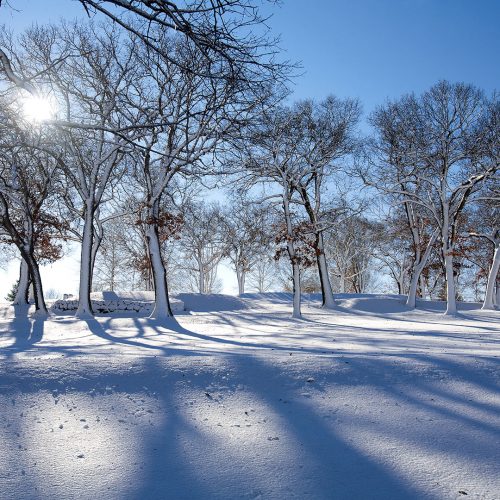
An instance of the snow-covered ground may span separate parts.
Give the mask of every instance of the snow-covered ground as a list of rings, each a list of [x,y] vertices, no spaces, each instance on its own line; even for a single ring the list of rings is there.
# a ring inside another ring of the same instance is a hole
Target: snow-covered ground
[[[244,498],[281,499],[394,499],[500,498],[500,312],[480,311],[477,305],[463,305],[460,317],[443,317],[441,303],[426,303],[417,311],[408,311],[398,296],[342,296],[335,311],[321,310],[315,296],[305,301],[304,320],[290,320],[291,304],[286,294],[248,295],[244,298],[182,294],[180,298],[189,310],[177,317],[179,325],[163,326],[141,316],[100,316],[94,321],[80,321],[67,314],[45,320],[29,319],[5,304],[0,309],[0,499],[169,499],[223,499]]]

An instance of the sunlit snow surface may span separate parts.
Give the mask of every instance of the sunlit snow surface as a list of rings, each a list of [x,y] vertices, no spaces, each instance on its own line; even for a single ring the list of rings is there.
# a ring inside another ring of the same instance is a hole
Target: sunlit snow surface
[[[52,317],[46,321],[27,319],[6,304],[0,307],[0,498],[157,499],[309,498],[314,499],[500,498],[500,312],[479,311],[477,305],[464,305],[459,318],[442,317],[440,303],[426,303],[421,310],[407,311],[399,296],[342,296],[335,311],[323,311],[316,300],[306,300],[303,321],[291,320],[289,297],[282,295],[232,297],[183,295],[182,299],[191,311],[177,317],[180,325],[159,325],[143,317],[100,316],[94,321],[78,321],[69,315]]]

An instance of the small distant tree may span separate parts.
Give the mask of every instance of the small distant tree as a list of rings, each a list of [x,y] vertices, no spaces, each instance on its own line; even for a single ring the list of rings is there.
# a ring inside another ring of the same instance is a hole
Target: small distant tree
[[[11,289],[5,297],[5,301],[6,300],[9,302],[14,302],[17,295],[18,290],[19,286],[19,279],[15,281]]]
[[[236,274],[239,294],[243,294],[245,290],[246,277],[253,269],[261,257],[263,248],[269,247],[272,237],[270,233],[271,221],[269,215],[270,207],[264,204],[257,204],[248,199],[234,199],[231,204],[223,209],[222,216],[222,231],[226,241],[226,256],[231,263]]]
[[[330,268],[332,282],[340,293],[352,292],[357,293],[363,293],[367,290],[374,267],[374,261],[376,257],[379,244],[379,225],[360,216],[352,216],[342,220],[344,221],[326,234],[325,243],[327,255],[331,263]]]
[[[183,257],[182,265],[192,279],[192,288],[201,294],[216,293],[221,289],[220,282],[217,278],[218,265],[227,253],[227,241],[224,229],[224,221],[221,207],[217,204],[204,205],[198,202],[193,202],[184,209],[184,225],[179,243]]]
[[[270,290],[276,283],[276,262],[268,252],[261,252],[253,267],[248,274],[248,283],[249,287],[255,290],[259,293],[264,293]]]

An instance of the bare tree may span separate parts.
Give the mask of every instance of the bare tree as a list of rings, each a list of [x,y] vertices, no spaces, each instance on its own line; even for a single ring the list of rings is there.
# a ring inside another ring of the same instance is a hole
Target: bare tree
[[[126,224],[122,217],[117,216],[106,220],[106,231],[102,230],[102,239],[95,260],[95,270],[92,285],[92,290],[106,290],[113,291],[130,289],[131,281],[131,276],[130,269],[128,265],[129,256],[126,250],[125,242],[128,240],[131,230]]]
[[[259,84],[272,85],[279,81],[285,83],[292,67],[289,63],[277,63],[276,56],[279,52],[278,40],[270,36],[270,31],[259,11],[258,3],[252,0],[205,0],[190,2],[136,0],[132,2],[121,0],[78,0],[90,17],[98,13],[98,19],[111,20],[114,26],[122,29],[149,53],[153,53],[169,66],[174,65],[185,71],[212,81],[216,80],[237,81],[249,87]],[[17,57],[18,43],[10,44],[0,37],[0,75],[16,87],[35,96],[45,95],[37,79],[47,71],[57,69],[59,63],[70,57],[70,53],[61,54],[60,58],[35,73],[25,73],[19,65],[21,60]],[[202,61],[201,65],[192,66],[178,53],[172,53],[157,33],[176,37],[183,43],[192,46],[196,61]],[[53,118],[52,122],[66,127],[103,128],[102,123],[76,122]],[[12,2],[3,2],[8,8]],[[142,127],[151,125],[142,123]],[[117,129],[110,129],[115,134]]]
[[[379,229],[377,224],[359,216],[354,215],[345,219],[333,229],[326,232],[325,245],[327,255],[331,264],[332,281],[340,293],[352,292],[357,293],[365,293],[369,282],[371,273],[374,267],[373,262],[377,254],[377,248]]]
[[[96,224],[96,218],[113,174],[117,167],[122,161],[130,140],[128,135],[115,133],[130,116],[125,117],[120,111],[123,107],[123,100],[134,74],[130,48],[120,42],[118,34],[112,30],[98,30],[93,26],[81,26],[72,25],[59,28],[34,28],[28,31],[23,38],[26,49],[25,66],[32,62],[31,73],[37,69],[44,72],[45,85],[58,100],[61,113],[67,122],[98,123],[100,128],[92,126],[87,129],[66,127],[60,129],[61,140],[56,149],[59,163],[78,198],[77,209],[82,219],[79,303],[76,316],[86,317],[93,314],[90,298],[94,260],[100,241],[99,228]],[[63,57],[70,52],[72,57]]]
[[[301,175],[297,179],[297,189],[314,233],[317,266],[321,288],[323,306],[330,308],[334,306],[333,290],[329,278],[327,260],[325,255],[323,231],[332,225],[332,219],[336,219],[342,207],[328,207],[322,202],[325,195],[326,184],[339,169],[341,160],[354,153],[358,142],[355,136],[355,128],[360,116],[360,106],[358,101],[350,99],[343,100],[330,96],[321,102],[305,101],[297,103],[293,110],[299,116],[302,128],[299,145],[299,154],[302,160]]]
[[[301,319],[301,298],[300,271],[301,261],[304,256],[297,248],[299,234],[305,234],[297,226],[292,207],[297,192],[296,188],[301,174],[301,162],[298,146],[301,132],[300,117],[286,108],[280,107],[263,112],[261,122],[249,134],[250,140],[244,140],[237,153],[235,164],[244,166],[244,171],[240,176],[241,189],[246,189],[263,182],[270,184],[271,188],[276,190],[271,194],[260,199],[261,203],[267,199],[279,200],[283,210],[283,226],[278,232],[278,239],[288,257],[292,269],[293,283],[293,308],[292,317]]]
[[[487,101],[482,92],[471,85],[450,83],[441,81],[419,97],[410,95],[380,108],[374,113],[372,121],[378,132],[378,151],[383,150],[383,166],[376,179],[369,174],[364,178],[406,206],[410,214],[422,209],[427,219],[432,221],[434,229],[423,253],[422,260],[429,254],[433,239],[440,237],[446,280],[447,314],[456,314],[456,290],[453,264],[461,213],[481,187],[484,182],[498,170],[498,151],[493,144],[498,148],[498,124],[494,117],[498,105]],[[416,280],[415,275],[419,270],[418,264],[414,269],[413,286]],[[409,214],[409,220],[417,218]],[[410,227],[415,227],[415,223],[410,222]]]
[[[4,231],[4,242],[15,244],[21,255],[20,277],[14,304],[27,304],[29,283],[33,283],[36,312],[41,315],[48,315],[43,294],[43,288],[39,268],[40,261],[51,262],[61,257],[61,247],[53,238],[63,235],[63,224],[51,214],[50,205],[54,195],[54,188],[57,178],[57,163],[53,157],[40,151],[40,146],[46,138],[41,130],[31,129],[29,123],[20,123],[12,117],[7,104],[4,100],[0,106],[0,223]]]
[[[256,262],[248,274],[248,285],[259,293],[264,293],[270,290],[276,283],[276,262],[270,253],[263,248]]]
[[[142,77],[135,84],[138,96],[136,104],[142,122],[159,124],[149,128],[143,135],[141,148],[137,148],[138,161],[137,176],[143,189],[142,202],[146,214],[142,219],[147,222],[146,234],[152,267],[155,289],[155,307],[151,316],[160,319],[171,317],[172,313],[169,302],[165,267],[158,238],[162,201],[173,190],[178,179],[194,179],[213,172],[213,156],[219,146],[233,134],[238,132],[239,127],[250,118],[254,108],[267,95],[260,85],[250,87],[238,80],[208,80],[202,76],[205,59],[196,59],[196,52],[192,47],[158,32],[156,37],[161,38],[165,50],[184,60],[186,65],[195,69],[194,73],[173,64],[168,65],[162,58],[137,46],[136,63],[141,70]]]
[[[219,264],[227,252],[227,240],[224,233],[225,226],[222,212],[220,206],[216,204],[206,205],[194,202],[184,208],[184,224],[180,244],[184,257],[182,265],[195,280],[195,284],[193,288],[202,294],[218,292],[217,269]]]
[[[262,204],[256,204],[247,198],[238,197],[232,200],[231,204],[225,208],[222,214],[223,233],[226,243],[226,255],[233,266],[237,279],[239,295],[245,293],[246,275],[250,273],[261,258],[263,248],[269,247],[272,239],[270,232],[271,221],[269,215],[270,207]]]
[[[397,286],[398,294],[407,295],[409,289],[411,276],[412,262],[411,237],[404,216],[401,212],[401,206],[397,206],[393,212],[383,219],[384,230],[380,236],[380,243],[376,257],[381,263],[382,270],[385,270]]]

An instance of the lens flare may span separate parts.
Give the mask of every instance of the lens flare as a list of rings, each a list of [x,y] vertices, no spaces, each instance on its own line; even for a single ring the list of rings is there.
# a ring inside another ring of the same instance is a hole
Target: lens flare
[[[55,113],[55,106],[52,100],[48,97],[34,96],[29,96],[23,100],[22,104],[23,114],[28,121],[35,123],[39,123],[52,119]]]

